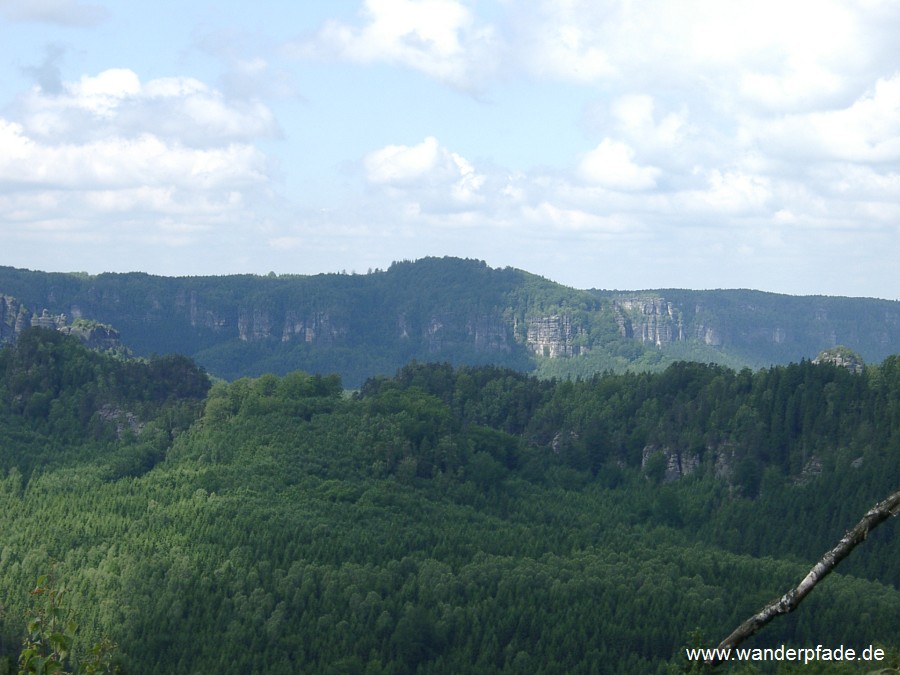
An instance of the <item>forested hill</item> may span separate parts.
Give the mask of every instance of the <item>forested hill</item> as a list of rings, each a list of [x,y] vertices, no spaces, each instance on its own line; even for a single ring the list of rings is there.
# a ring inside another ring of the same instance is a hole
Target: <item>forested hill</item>
[[[692,673],[681,646],[714,644],[749,614],[793,586],[867,509],[900,485],[900,356],[856,374],[831,364],[804,363],[740,372],[713,365],[679,363],[660,373],[628,373],[559,383],[492,366],[454,368],[445,364],[411,364],[392,377],[371,379],[348,397],[338,377],[294,373],[210,384],[203,372],[182,356],[135,362],[88,350],[74,337],[35,327],[0,353],[0,672],[14,672],[29,607],[47,597],[31,593],[38,575],[50,573],[57,588],[67,588],[65,611],[80,627],[70,647],[83,659],[105,634],[118,645],[114,656],[129,673],[549,674]],[[860,673],[900,667],[900,520],[880,526],[794,613],[770,624],[749,644],[757,646],[884,648],[884,663],[786,665],[777,672]]]
[[[494,269],[474,260],[428,258],[395,263],[387,270],[363,274],[285,275],[164,278],[140,273],[99,275],[48,273],[0,267],[0,340],[9,340],[35,316],[44,315],[44,322],[96,321],[119,332],[124,345],[139,355],[179,353],[191,356],[212,373],[229,379],[268,372],[282,374],[298,369],[320,374],[341,373],[345,386],[356,386],[373,374],[389,374],[410,360],[499,365],[546,375],[584,375],[605,371],[660,369],[677,359],[755,367],[812,358],[824,349],[841,343],[860,353],[866,362],[877,362],[900,349],[900,302],[871,299],[787,296],[749,291],[692,291],[678,290],[625,292],[576,290],[514,268]]]

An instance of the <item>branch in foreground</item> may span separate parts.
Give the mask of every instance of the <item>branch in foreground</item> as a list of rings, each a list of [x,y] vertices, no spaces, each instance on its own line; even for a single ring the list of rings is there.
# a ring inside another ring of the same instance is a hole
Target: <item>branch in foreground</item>
[[[735,647],[754,634],[777,616],[793,611],[819,581],[825,577],[860,543],[865,539],[870,531],[892,516],[900,515],[900,491],[898,491],[871,508],[854,528],[848,531],[836,546],[825,554],[796,587],[781,597],[771,602],[736,628],[733,632],[718,645],[718,650],[712,653],[717,655],[705,663],[711,666],[719,664],[722,660],[717,656],[723,650]]]

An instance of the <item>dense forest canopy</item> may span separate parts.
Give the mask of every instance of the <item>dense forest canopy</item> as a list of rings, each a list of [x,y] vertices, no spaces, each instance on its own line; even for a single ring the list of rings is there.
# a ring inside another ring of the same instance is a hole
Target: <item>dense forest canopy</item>
[[[0,653],[13,664],[21,641],[23,613],[36,577],[50,568],[66,588],[80,625],[75,654],[106,635],[119,645],[119,661],[129,672],[542,673],[679,673],[686,642],[713,643],[756,608],[793,585],[868,507],[900,485],[900,357],[891,357],[856,374],[831,364],[806,362],[751,371],[681,361],[660,373],[609,374],[576,381],[542,380],[502,367],[411,363],[391,377],[372,378],[348,396],[339,377],[295,372],[211,384],[205,373],[184,356],[129,360],[88,351],[75,339],[49,330],[32,329],[0,354]],[[895,523],[887,523],[795,612],[754,638],[756,645],[881,645],[896,664],[900,642],[900,542]]]

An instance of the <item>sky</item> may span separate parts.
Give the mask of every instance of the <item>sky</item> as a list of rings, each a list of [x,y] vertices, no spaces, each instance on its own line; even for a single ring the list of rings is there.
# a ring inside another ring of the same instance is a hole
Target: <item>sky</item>
[[[900,5],[896,0],[427,0],[234,1],[0,0],[0,265],[50,271],[142,271],[161,275],[365,273],[404,259],[451,255],[520,268],[579,289],[748,288],[784,293],[900,298]]]

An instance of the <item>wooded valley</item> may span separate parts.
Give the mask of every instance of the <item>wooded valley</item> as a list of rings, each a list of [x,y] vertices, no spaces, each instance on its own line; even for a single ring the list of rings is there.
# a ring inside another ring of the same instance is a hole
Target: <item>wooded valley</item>
[[[500,367],[410,363],[391,377],[374,377],[349,394],[338,376],[295,373],[214,382],[187,357],[119,358],[87,350],[73,337],[34,327],[0,352],[0,670],[15,671],[35,579],[46,572],[68,590],[68,609],[80,624],[73,648],[77,660],[105,635],[118,645],[114,659],[126,672],[509,673],[686,673],[684,645],[714,645],[749,614],[796,583],[870,506],[900,486],[900,357],[892,356],[860,373],[809,361],[751,371],[679,361],[660,373],[605,374],[579,380],[543,380]],[[752,640],[754,645],[880,645],[889,655],[878,667],[900,667],[900,534],[894,521],[873,533],[794,613],[771,624]],[[876,667],[824,663],[814,668],[783,664],[777,672],[857,673]],[[730,666],[717,672],[761,672]]]

